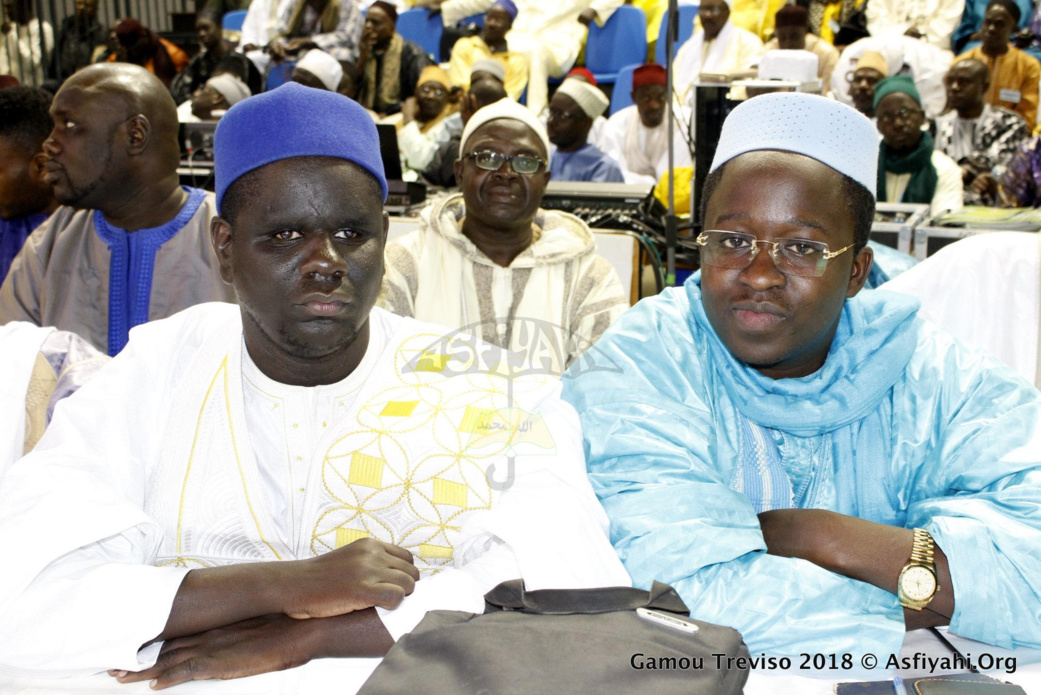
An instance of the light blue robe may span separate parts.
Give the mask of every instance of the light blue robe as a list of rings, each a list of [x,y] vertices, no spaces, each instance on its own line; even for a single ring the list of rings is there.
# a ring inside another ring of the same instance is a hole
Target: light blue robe
[[[564,153],[558,151],[554,147],[551,153],[551,181],[572,181],[611,182],[624,183],[624,176],[617,162],[612,158],[588,142],[583,146],[573,152]]]
[[[731,488],[740,470],[741,415],[769,430],[793,486],[796,507],[826,509],[887,524],[928,529],[949,559],[956,601],[952,632],[992,644],[1041,646],[1041,394],[1004,365],[968,348],[916,318],[917,300],[885,291],[865,291],[846,303],[835,340],[824,367],[804,379],[771,380],[735,360],[711,330],[702,303],[697,274],[686,285],[645,300],[621,317],[564,377],[564,396],[581,415],[590,479],[611,520],[611,539],[637,586],[648,587],[654,578],[675,586],[695,617],[740,629],[753,654],[844,653],[886,655],[899,650],[905,632],[902,611],[895,594],[830,572],[806,561],[768,555],[754,509],[747,497]]]

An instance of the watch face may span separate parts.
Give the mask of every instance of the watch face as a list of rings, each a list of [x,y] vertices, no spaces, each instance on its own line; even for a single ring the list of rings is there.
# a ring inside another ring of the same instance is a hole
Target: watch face
[[[900,587],[905,595],[913,601],[923,601],[928,599],[935,593],[936,585],[936,578],[926,567],[915,566],[906,569],[900,581]]]

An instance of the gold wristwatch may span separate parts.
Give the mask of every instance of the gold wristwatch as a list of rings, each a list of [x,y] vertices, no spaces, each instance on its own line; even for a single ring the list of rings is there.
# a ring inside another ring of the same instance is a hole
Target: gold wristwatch
[[[929,604],[939,589],[934,558],[935,543],[927,530],[915,528],[913,532],[914,539],[910,558],[901,570],[898,580],[898,598],[903,607],[920,611]]]

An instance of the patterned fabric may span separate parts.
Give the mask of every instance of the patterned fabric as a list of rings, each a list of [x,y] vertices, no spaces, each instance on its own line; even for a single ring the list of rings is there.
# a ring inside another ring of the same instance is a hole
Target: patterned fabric
[[[792,486],[781,460],[777,446],[772,437],[771,431],[739,415],[741,430],[741,458],[740,465],[735,472],[735,478],[731,485],[732,489],[746,496],[757,514],[765,511],[792,508],[794,500]]]
[[[1037,195],[1041,183],[1041,137],[1034,137],[1025,143],[1016,154],[1008,165],[1007,170],[1000,180],[1003,199],[1009,205],[1019,207],[1041,207],[1041,196]]]
[[[1004,108],[985,105],[983,113],[974,123],[970,155],[958,156],[966,148],[957,146],[957,127],[960,120],[954,110],[936,118],[935,149],[944,152],[959,164],[971,166],[978,173],[989,171],[1000,179],[1009,163],[1029,136],[1029,131],[1024,121],[1017,114]],[[965,205],[994,205],[996,200],[982,197],[967,186],[964,191]]]
[[[286,2],[281,5],[276,34],[281,38],[307,37],[319,47],[341,62],[353,61],[357,56],[364,19],[359,5],[351,0],[329,0],[320,16],[306,0],[299,0],[295,2]]]

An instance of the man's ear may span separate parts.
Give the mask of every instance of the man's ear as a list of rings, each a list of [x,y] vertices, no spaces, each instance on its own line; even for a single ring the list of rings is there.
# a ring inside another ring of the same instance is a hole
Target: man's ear
[[[457,186],[462,186],[461,177],[463,167],[463,159],[457,159],[453,165],[453,171]]]
[[[220,275],[225,284],[233,285],[232,261],[232,229],[230,223],[220,216],[216,216],[211,219],[210,231],[211,244],[218,259]]]
[[[37,186],[50,188],[44,180],[46,172],[44,165],[49,159],[48,155],[41,150],[30,158],[28,168],[30,177]]]
[[[151,135],[152,130],[151,125],[146,116],[139,114],[132,117],[126,122],[127,134],[127,153],[133,156],[141,154],[146,148]]]
[[[863,288],[868,278],[869,273],[873,263],[873,251],[869,246],[865,246],[855,257],[846,294],[846,298],[852,298]]]

